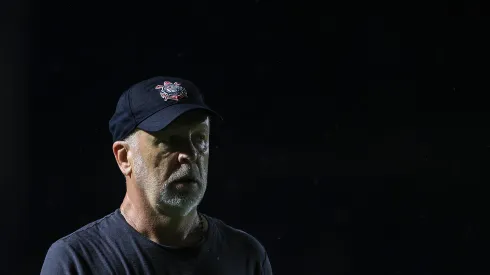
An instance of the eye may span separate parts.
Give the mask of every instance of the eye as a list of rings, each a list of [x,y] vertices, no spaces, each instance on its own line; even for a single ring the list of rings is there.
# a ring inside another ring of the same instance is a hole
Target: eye
[[[207,135],[203,134],[196,134],[195,136],[195,140],[199,142],[206,142],[207,140]]]
[[[156,137],[154,141],[155,141],[155,144],[157,144],[161,146],[169,146],[173,143],[175,142],[175,138],[173,136],[167,135],[162,135],[157,137]]]
[[[196,146],[200,148],[200,150],[204,150],[205,151],[208,145],[208,137],[206,134],[202,133],[203,134],[195,134],[193,138],[194,142],[196,145]]]
[[[166,136],[159,136],[155,138],[155,141],[158,143],[162,143],[160,142],[167,143],[168,143],[170,139],[170,137]]]

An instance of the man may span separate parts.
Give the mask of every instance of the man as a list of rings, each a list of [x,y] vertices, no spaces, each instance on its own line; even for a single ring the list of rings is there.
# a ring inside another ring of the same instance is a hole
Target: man
[[[247,275],[272,274],[270,263],[266,252],[261,244],[251,235],[231,227],[218,219],[206,215],[196,210],[206,191],[209,150],[210,117],[218,116],[204,102],[198,88],[189,81],[172,77],[154,77],[134,85],[121,96],[109,125],[113,138],[113,155],[126,180],[126,195],[119,209],[103,218],[87,225],[52,244],[48,251],[41,271],[41,275],[70,274],[158,274]]]

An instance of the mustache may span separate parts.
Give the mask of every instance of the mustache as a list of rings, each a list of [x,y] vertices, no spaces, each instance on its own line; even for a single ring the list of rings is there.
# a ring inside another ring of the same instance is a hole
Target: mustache
[[[201,181],[194,171],[190,169],[186,169],[186,170],[179,171],[172,174],[167,181],[169,182],[167,183],[180,182],[187,182],[191,181],[196,182],[199,184],[203,183]]]

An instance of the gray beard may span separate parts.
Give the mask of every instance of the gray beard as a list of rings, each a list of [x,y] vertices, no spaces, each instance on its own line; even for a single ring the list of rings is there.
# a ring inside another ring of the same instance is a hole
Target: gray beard
[[[173,212],[176,211],[178,212],[180,216],[186,216],[194,209],[198,206],[202,198],[202,193],[201,189],[198,190],[189,194],[183,194],[172,190],[168,190],[168,188],[164,188],[160,194],[159,198],[159,202],[158,204],[164,208],[171,208]]]
[[[177,190],[172,186],[167,183],[165,183],[159,193],[156,204],[160,212],[168,212],[164,214],[169,214],[181,216],[186,216],[199,205],[204,195],[204,187],[200,185],[197,190],[184,193]],[[136,158],[135,158],[133,171],[137,184],[146,191],[151,190],[155,186],[162,186],[155,174],[150,174],[146,166],[142,157],[138,154]]]

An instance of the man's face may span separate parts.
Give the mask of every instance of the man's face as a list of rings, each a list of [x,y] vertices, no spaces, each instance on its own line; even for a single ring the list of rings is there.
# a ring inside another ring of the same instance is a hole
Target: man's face
[[[199,204],[203,197],[206,189],[209,151],[209,118],[201,112],[190,112],[181,116],[160,132],[150,133],[141,131],[137,137],[137,148],[132,149],[133,173],[136,183],[142,188],[153,208],[162,214],[174,216],[185,216]]]

